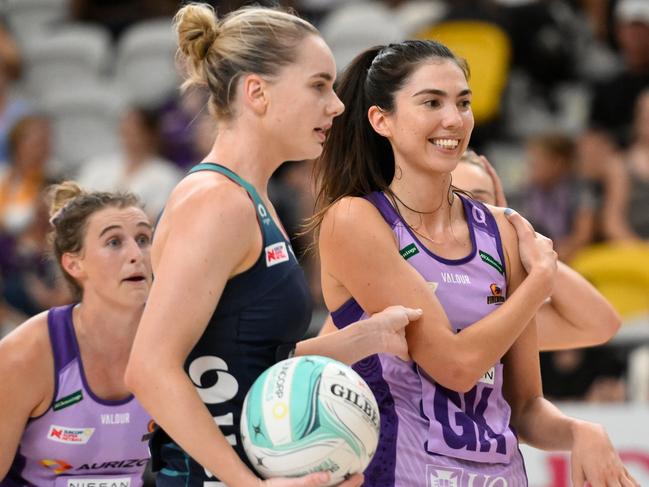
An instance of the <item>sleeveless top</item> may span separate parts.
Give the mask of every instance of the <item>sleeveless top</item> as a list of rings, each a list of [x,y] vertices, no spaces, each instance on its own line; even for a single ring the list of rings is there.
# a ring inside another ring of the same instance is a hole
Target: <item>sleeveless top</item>
[[[50,309],[47,319],[49,334],[53,352],[55,385],[53,400],[48,410],[39,417],[30,419],[21,438],[16,456],[5,479],[0,482],[1,487],[35,486],[42,487],[86,487],[102,485],[121,487],[138,487],[142,485],[142,476],[149,458],[147,443],[153,424],[150,418],[134,397],[130,396],[123,400],[104,400],[97,397],[88,386],[72,321],[73,305]]]
[[[492,485],[517,487],[528,484],[514,433],[509,425],[510,408],[502,393],[503,364],[495,363],[469,392],[461,393],[450,390],[437,383],[414,362],[406,362],[387,354],[375,354],[357,363],[352,367],[368,382],[378,402],[381,415],[381,431],[377,452],[365,472],[365,485],[378,487],[431,485],[474,486],[490,485],[489,478],[500,481]],[[483,204],[460,195],[469,229],[472,251],[462,259],[449,260],[434,254],[425,247],[402,219],[383,193],[375,192],[365,196],[379,211],[397,237],[401,256],[423,276],[442,305],[454,331],[458,333],[491,312],[505,301],[507,294],[504,258],[499,232],[494,217]],[[339,329],[367,316],[352,297],[331,315]]]
[[[255,207],[263,239],[261,252],[255,264],[248,270],[228,280],[214,312],[202,335],[185,361],[185,369],[214,420],[243,461],[250,466],[242,446],[239,429],[241,411],[245,396],[254,381],[263,371],[291,354],[297,341],[302,339],[310,323],[312,308],[310,291],[303,272],[287,239],[275,223],[254,187],[223,166],[204,162],[191,169],[190,173],[209,170],[220,173],[244,188]],[[222,484],[190,457],[162,431],[157,430],[150,445],[155,469],[160,469],[157,478],[157,485],[217,486]]]

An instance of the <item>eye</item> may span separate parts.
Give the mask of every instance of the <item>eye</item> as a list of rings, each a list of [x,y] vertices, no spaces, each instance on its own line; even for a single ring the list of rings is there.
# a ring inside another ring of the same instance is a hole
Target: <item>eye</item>
[[[139,246],[144,247],[149,245],[151,241],[151,239],[149,235],[145,234],[141,234],[136,237],[136,241]]]
[[[107,239],[106,245],[110,247],[119,247],[121,244],[122,243],[121,238],[117,237],[111,237],[108,241]]]
[[[470,108],[471,104],[471,100],[470,99],[466,99],[459,102],[459,106],[466,109]]]
[[[438,108],[442,105],[441,104],[440,100],[436,99],[432,99],[434,100],[429,100],[424,103],[429,106],[431,108]]]
[[[312,86],[319,92],[323,92],[325,90],[326,86],[326,84],[322,82],[319,82]]]

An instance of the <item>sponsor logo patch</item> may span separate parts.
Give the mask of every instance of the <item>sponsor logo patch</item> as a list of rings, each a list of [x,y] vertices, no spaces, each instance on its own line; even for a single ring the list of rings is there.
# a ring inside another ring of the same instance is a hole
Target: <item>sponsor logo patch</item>
[[[502,294],[502,290],[497,284],[493,283],[490,286],[490,290],[492,294],[491,296],[487,296],[487,304],[494,304],[499,305],[505,302],[505,298]]]
[[[73,428],[65,426],[51,425],[47,435],[47,439],[60,443],[71,444],[87,444],[94,432],[95,428]]]
[[[463,473],[461,469],[453,468],[439,468],[432,465],[426,465],[426,487],[460,487],[460,483]]]
[[[83,400],[82,389],[75,392],[56,401],[53,406],[53,410],[56,411],[66,408]]]
[[[55,460],[45,459],[40,461],[41,465],[45,467],[54,471],[54,473],[58,475],[72,468],[73,466],[62,460]]]
[[[470,277],[466,274],[453,273],[445,272],[441,272],[441,276],[444,283],[449,283],[456,284],[467,285],[471,284]]]
[[[130,424],[130,413],[112,413],[110,414],[101,414],[101,423],[105,425],[109,425]]]
[[[482,261],[496,269],[501,275],[504,275],[504,270],[502,264],[497,260],[489,254],[481,250],[479,252],[480,258],[481,256]]]
[[[154,431],[155,431],[156,425],[154,421],[150,420],[147,425],[147,433],[142,436],[141,441],[148,441],[151,437],[152,436]]]
[[[496,476],[463,470],[459,468],[433,465],[428,464],[426,467],[426,487],[509,487],[508,480],[500,476]]]
[[[491,385],[494,385],[495,379],[495,367],[492,366],[484,375],[482,378],[480,378],[478,382]]]
[[[267,267],[271,267],[277,264],[289,261],[289,256],[285,242],[279,242],[268,246],[265,249],[266,263]]]
[[[76,468],[76,471],[98,470],[117,469],[134,469],[145,466],[148,461],[148,457],[143,459],[133,459],[109,461],[83,464]]]
[[[412,257],[418,254],[419,250],[416,245],[412,243],[399,251],[403,258],[407,260]]]
[[[107,478],[103,478],[75,478],[67,480],[66,487],[131,487],[131,477]]]

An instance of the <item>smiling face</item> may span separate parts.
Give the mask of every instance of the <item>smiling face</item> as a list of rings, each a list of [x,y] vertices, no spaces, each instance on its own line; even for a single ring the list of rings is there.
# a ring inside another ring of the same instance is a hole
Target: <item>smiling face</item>
[[[371,122],[375,130],[389,140],[395,153],[395,160],[402,170],[429,171],[444,173],[452,171],[468,145],[474,122],[471,106],[471,95],[466,77],[460,67],[451,60],[434,58],[423,62],[413,72],[407,81],[395,94],[394,111],[389,113],[382,112],[378,107],[371,108],[369,113]]]
[[[113,305],[128,307],[144,305],[152,280],[152,272],[150,258],[150,249],[152,234],[152,228],[144,212],[138,207],[119,208],[109,207],[93,213],[88,219],[82,249],[78,254],[63,254],[63,267],[83,288],[84,300],[90,293]]]
[[[271,81],[268,88],[270,102],[267,117],[267,127],[271,140],[275,141],[280,152],[285,160],[299,160],[316,158],[321,154],[327,131],[331,126],[334,117],[343,113],[344,106],[333,90],[336,71],[335,63],[330,50],[322,39],[315,35],[307,35],[296,49],[297,56],[295,62],[283,67]]]

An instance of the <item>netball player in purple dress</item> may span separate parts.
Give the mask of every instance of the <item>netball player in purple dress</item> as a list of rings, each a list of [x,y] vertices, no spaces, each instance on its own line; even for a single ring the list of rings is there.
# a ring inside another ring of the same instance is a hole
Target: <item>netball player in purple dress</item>
[[[467,66],[444,46],[432,41],[407,41],[364,51],[352,63],[343,76],[337,91],[347,110],[335,120],[319,164],[322,209],[312,220],[318,226],[324,297],[337,328],[395,302],[425,310],[423,316],[405,329],[412,362],[378,354],[354,364],[375,392],[381,411],[381,435],[377,452],[365,474],[365,485],[376,487],[456,486],[461,487],[519,487],[528,485],[523,460],[518,449],[518,439],[542,449],[572,451],[573,484],[582,487],[586,480],[595,486],[635,486],[600,426],[568,418],[542,398],[535,314],[552,290],[557,258],[546,238],[539,236],[512,211],[507,212],[521,229],[517,233],[501,209],[488,207],[453,190],[450,175],[467,146],[473,125]]]
[[[152,229],[135,196],[129,194],[85,193],[76,184],[68,182],[54,187],[51,213],[53,253],[80,302],[52,309],[29,319],[0,342],[0,487],[35,486],[44,487],[106,485],[137,487],[142,485],[142,475],[148,460],[147,436],[152,428],[149,416],[126,388],[123,377],[128,356],[152,279],[149,253]]]

